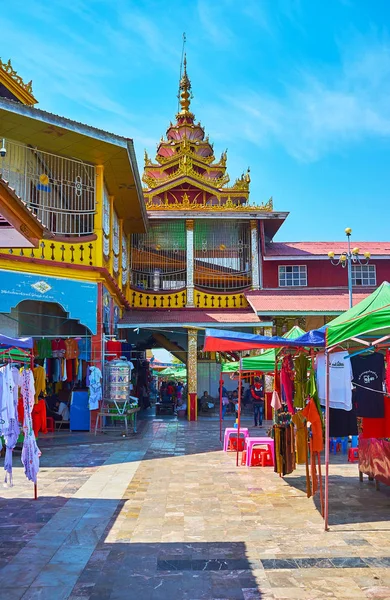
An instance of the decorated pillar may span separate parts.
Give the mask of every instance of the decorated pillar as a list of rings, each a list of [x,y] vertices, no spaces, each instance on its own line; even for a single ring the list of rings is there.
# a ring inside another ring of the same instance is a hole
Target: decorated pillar
[[[250,352],[252,356],[256,356],[261,354],[262,352],[262,350],[258,348],[259,349],[254,349]],[[256,335],[262,335],[262,328],[258,327],[256,327],[253,329],[253,333]]]
[[[251,257],[252,279],[252,290],[258,290],[260,286],[259,275],[259,258],[258,235],[258,229],[256,220],[250,220],[251,236]]]
[[[186,236],[187,258],[186,266],[187,270],[187,298],[186,307],[194,307],[194,222],[191,218],[186,221]]]
[[[188,329],[188,344],[187,367],[187,385],[188,391],[187,408],[188,420],[193,421],[197,420],[197,333],[197,329]]]

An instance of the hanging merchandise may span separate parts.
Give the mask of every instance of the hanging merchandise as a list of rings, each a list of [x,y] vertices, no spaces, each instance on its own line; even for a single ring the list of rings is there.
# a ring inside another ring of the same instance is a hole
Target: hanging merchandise
[[[342,409],[348,411],[352,409],[352,371],[351,360],[345,351],[330,353],[329,356],[329,406],[336,409]],[[316,375],[318,395],[322,406],[325,406],[325,399],[326,391],[325,384],[326,380],[325,359],[324,353],[317,355],[316,362]]]
[[[339,409],[329,408],[329,433],[330,437],[345,437],[351,435],[358,435],[357,416],[355,408],[349,411]]]
[[[274,382],[272,397],[271,402],[271,407],[276,411],[281,410],[282,406],[280,398],[280,380],[279,373],[277,369],[277,365],[275,365]]]
[[[362,418],[362,430],[361,435],[363,439],[372,438],[390,438],[390,397],[386,396],[384,399],[384,418]]]
[[[65,341],[62,339],[53,339],[51,344],[52,346],[52,354],[53,358],[63,358],[65,357],[66,349]]]
[[[88,337],[84,338],[82,338],[77,341],[79,349],[79,354],[78,358],[81,360],[86,361],[90,361],[91,357],[91,339]]]
[[[313,452],[322,452],[323,448],[323,437],[322,422],[317,407],[313,398],[310,398],[308,403],[305,408],[301,411],[301,415],[307,419],[311,423],[312,443],[312,448]]]
[[[108,340],[106,344],[107,361],[111,361],[120,358],[122,345],[120,341],[114,339],[112,340]]]
[[[89,377],[88,381],[89,393],[89,410],[95,410],[99,408],[99,403],[102,399],[102,387],[101,383],[102,379],[102,374],[99,368],[93,366],[89,368]]]
[[[294,359],[295,377],[294,381],[295,383],[294,406],[297,408],[303,408],[305,405],[306,397],[307,379],[307,375],[309,367],[309,361],[306,355],[302,352]]]
[[[293,362],[291,355],[287,355],[283,357],[281,370],[281,374],[280,378],[282,390],[282,398],[286,403],[288,407],[289,412],[292,413],[294,412],[293,405],[294,385],[294,381]]]
[[[33,372],[35,391],[35,403],[38,404],[38,397],[42,394],[46,394],[46,374],[45,369],[41,366],[38,365],[34,367]]]
[[[41,338],[34,343],[34,353],[37,357],[41,359],[52,358],[53,354],[52,349],[52,343],[50,339],[46,338]]]
[[[282,476],[290,474],[294,471],[296,466],[295,459],[295,442],[293,425],[273,425],[274,439],[275,460],[274,471]]]
[[[39,432],[46,434],[48,433],[47,426],[47,417],[46,404],[45,399],[41,397],[34,405],[32,413],[32,419],[34,434],[37,439]]]
[[[65,348],[66,346],[65,357],[68,361],[69,360],[75,359],[79,357],[79,349],[77,341],[75,338],[69,338],[65,340]]]
[[[353,383],[355,387],[354,394],[354,400],[357,406],[357,414],[359,417],[380,418],[384,418],[384,394],[383,385],[385,373],[385,369],[384,356],[380,353],[375,352],[370,354],[353,356],[351,359],[353,374]]]
[[[20,432],[18,421],[17,407],[18,399],[18,393],[19,373],[17,369],[9,364],[0,369],[0,408],[1,412],[0,425],[0,434],[3,435],[6,449],[5,462],[4,460],[5,480],[5,484],[13,485],[12,478],[12,453],[18,439]]]
[[[34,400],[35,392],[33,374],[30,369],[23,369],[20,374],[19,386],[21,387],[21,391],[23,402],[24,416],[23,423],[24,439],[21,459],[24,466],[26,477],[35,484],[37,483],[37,477],[39,470],[39,458],[41,453],[37,445],[32,425],[32,419],[31,415],[34,405]]]

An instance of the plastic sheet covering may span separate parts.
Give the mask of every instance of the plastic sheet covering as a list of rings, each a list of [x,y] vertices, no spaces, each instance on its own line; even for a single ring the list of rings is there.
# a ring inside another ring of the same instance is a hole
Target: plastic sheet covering
[[[372,438],[368,439],[364,439],[359,435],[359,470],[363,473],[375,479],[380,482],[390,486],[390,442],[384,440]]]

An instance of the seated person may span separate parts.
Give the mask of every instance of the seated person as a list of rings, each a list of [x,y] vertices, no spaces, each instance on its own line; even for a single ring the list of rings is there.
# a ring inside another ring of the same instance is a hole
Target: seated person
[[[209,395],[207,391],[206,392],[205,390],[203,395],[200,399],[200,405],[202,410],[209,410],[209,409],[214,407],[214,398]]]
[[[70,415],[69,407],[67,403],[63,401],[60,401],[57,397],[52,408],[47,410],[47,416],[51,417],[56,421],[69,421]]]

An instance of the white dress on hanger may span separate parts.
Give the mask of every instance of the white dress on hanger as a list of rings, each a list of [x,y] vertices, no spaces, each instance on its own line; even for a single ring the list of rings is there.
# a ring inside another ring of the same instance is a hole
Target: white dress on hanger
[[[102,374],[99,368],[94,366],[90,367],[89,382],[89,410],[95,410],[99,408],[99,403],[102,399],[102,385],[101,387]]]

